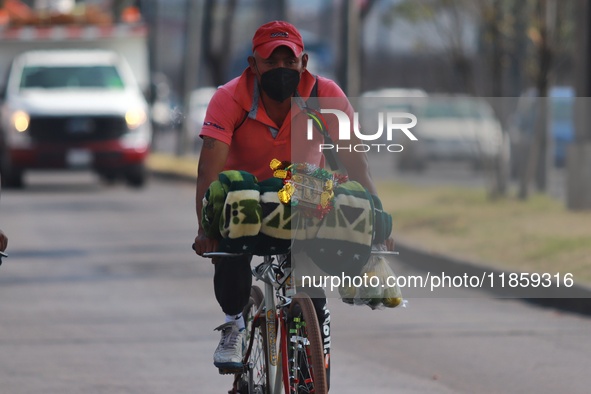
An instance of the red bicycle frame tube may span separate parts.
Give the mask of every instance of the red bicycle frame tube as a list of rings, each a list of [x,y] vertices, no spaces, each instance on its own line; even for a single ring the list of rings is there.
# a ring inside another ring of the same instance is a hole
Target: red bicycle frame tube
[[[285,312],[283,308],[281,308],[279,319],[281,327],[281,333],[282,333],[280,341],[281,351],[281,361],[283,374],[284,390],[286,394],[290,394],[290,379],[288,365],[288,336]]]

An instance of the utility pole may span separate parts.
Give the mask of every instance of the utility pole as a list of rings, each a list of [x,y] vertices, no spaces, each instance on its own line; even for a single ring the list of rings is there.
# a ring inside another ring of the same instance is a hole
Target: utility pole
[[[361,67],[360,44],[360,13],[358,1],[346,1],[347,5],[347,23],[348,27],[347,32],[348,43],[347,50],[347,95],[350,97],[355,97],[359,96],[361,87],[360,78]]]
[[[358,97],[361,88],[360,79],[361,62],[360,55],[360,15],[358,2],[353,0],[346,0],[342,2],[341,45],[341,56],[340,81],[344,91],[350,97]]]
[[[196,87],[200,71],[201,59],[201,41],[200,36],[202,32],[202,0],[185,0],[186,12],[186,32],[184,57],[183,66],[183,74],[181,90],[181,96],[183,99],[184,116],[177,140],[177,155],[184,155],[188,153],[190,148],[194,147],[194,142],[190,140],[195,136],[191,135],[192,131],[190,120],[188,116],[190,94]]]
[[[577,54],[575,67],[576,83],[576,96],[574,109],[575,129],[575,136],[573,144],[569,147],[567,159],[567,208],[571,210],[591,210],[591,115],[589,111],[589,102],[591,95],[591,77],[589,73],[591,66],[591,28],[589,24],[591,17],[591,1],[587,0],[578,3],[577,22]]]

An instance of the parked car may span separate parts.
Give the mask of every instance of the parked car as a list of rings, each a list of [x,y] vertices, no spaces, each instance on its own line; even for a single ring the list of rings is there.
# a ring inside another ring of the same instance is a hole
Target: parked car
[[[359,110],[361,130],[366,134],[371,134],[377,131],[379,127],[379,113],[397,112],[402,113],[414,113],[414,108],[428,95],[424,90],[416,88],[382,88],[384,89],[373,90],[362,93],[355,105]],[[387,134],[383,133],[376,143],[396,143],[400,135],[395,135],[392,141],[387,141]]]
[[[151,108],[151,120],[154,131],[166,131],[172,129],[174,125],[174,120],[173,116],[174,112],[174,95],[172,91],[169,78],[162,72],[156,72],[151,75],[151,81],[149,93],[149,101]]]
[[[197,137],[201,130],[204,120],[207,108],[210,101],[217,89],[216,87],[202,87],[191,92],[188,106],[189,110],[187,115],[191,126],[190,128],[192,136]]]
[[[428,96],[427,92],[419,88],[384,88],[380,89],[363,92],[360,97],[368,97],[391,98],[397,98],[426,97]]]
[[[475,169],[482,168],[487,161],[498,158],[503,149],[503,142],[502,127],[491,106],[483,99],[471,97],[432,96],[422,100],[414,109],[418,124],[411,130],[418,140],[404,144],[404,150],[399,154],[398,167],[402,170],[412,169],[421,171],[432,161],[465,161],[471,163]]]
[[[517,176],[519,169],[523,167],[533,140],[536,122],[542,104],[546,102],[548,106],[548,119],[547,123],[552,140],[552,159],[555,167],[564,167],[566,160],[566,148],[574,139],[574,111],[575,93],[574,88],[565,86],[556,86],[549,89],[547,101],[539,97],[535,89],[528,90],[519,98],[515,112],[510,123],[509,133],[512,151],[516,154],[512,155],[511,172],[513,176]]]

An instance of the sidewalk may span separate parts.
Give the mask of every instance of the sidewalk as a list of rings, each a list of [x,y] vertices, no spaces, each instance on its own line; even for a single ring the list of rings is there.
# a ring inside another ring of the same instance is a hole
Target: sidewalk
[[[507,279],[513,271],[508,271],[492,266],[485,265],[457,256],[451,256],[431,251],[426,248],[416,246],[397,238],[396,243],[399,254],[398,261],[415,269],[428,272],[432,275],[443,273],[452,276],[484,277],[484,272],[497,278],[504,274]],[[538,305],[591,316],[591,287],[575,281],[574,285],[567,289],[563,287],[559,288],[553,286],[545,289],[542,298],[538,292],[535,298],[531,297],[531,293],[527,293],[525,297],[520,296],[521,293],[511,290],[496,288],[492,286],[482,286],[478,287],[494,296],[505,298],[521,298],[525,301]],[[155,176],[185,180],[191,182],[195,182],[197,171],[197,156],[176,157],[169,154],[156,153],[149,156],[148,167]]]

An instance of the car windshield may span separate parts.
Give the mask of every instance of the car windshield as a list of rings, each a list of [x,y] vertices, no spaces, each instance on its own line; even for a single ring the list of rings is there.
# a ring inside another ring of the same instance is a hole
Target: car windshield
[[[86,88],[109,89],[123,89],[123,82],[118,72],[114,66],[104,65],[106,66],[27,66],[24,68],[20,84],[20,88],[61,89],[65,88],[69,89]]]

